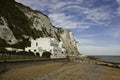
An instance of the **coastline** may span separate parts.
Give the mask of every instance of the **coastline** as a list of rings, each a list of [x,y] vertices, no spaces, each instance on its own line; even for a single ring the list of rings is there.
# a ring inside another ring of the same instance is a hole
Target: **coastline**
[[[47,64],[39,65],[33,65],[25,67],[13,69],[7,71],[1,74],[0,75],[0,79],[3,80],[120,80],[120,69],[107,66],[98,65],[102,62],[97,61],[97,65],[96,62],[96,60],[90,60],[86,59],[86,60],[82,62],[78,61],[73,61],[65,63],[63,62],[56,62],[50,63],[48,62]]]
[[[90,61],[95,62],[95,64],[100,65],[111,67],[116,68],[120,68],[120,63],[116,62],[105,61],[95,58],[86,58]]]
[[[99,64],[97,65],[102,65],[115,68],[120,68],[120,63],[110,62],[106,61],[96,60],[102,63],[104,64]]]

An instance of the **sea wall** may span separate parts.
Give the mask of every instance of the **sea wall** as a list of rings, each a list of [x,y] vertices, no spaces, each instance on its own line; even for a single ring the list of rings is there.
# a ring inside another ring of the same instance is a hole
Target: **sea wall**
[[[13,60],[9,61],[1,61],[0,64],[0,72],[7,71],[5,70],[13,69],[17,68],[30,66],[35,65],[41,65],[49,63],[58,62],[66,62],[70,60],[66,58],[61,58],[63,59],[59,58],[61,59],[46,59],[32,60],[18,60],[14,61],[16,60],[12,61]]]

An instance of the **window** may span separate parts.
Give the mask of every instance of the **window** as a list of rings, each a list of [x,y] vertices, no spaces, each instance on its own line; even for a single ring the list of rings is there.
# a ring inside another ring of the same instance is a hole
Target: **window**
[[[54,46],[54,43],[51,43],[51,46]]]
[[[51,46],[58,47],[58,44],[54,43],[51,43]]]
[[[30,48],[29,51],[30,52],[31,52]]]
[[[36,50],[33,51],[36,52]]]
[[[58,44],[53,45],[56,47],[58,47]]]
[[[38,42],[36,42],[36,46],[38,46]]]

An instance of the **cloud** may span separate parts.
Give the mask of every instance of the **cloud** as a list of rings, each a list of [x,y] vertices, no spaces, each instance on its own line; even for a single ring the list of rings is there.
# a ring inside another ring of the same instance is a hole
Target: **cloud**
[[[70,0],[69,1],[67,0],[62,1],[64,0],[16,0],[17,2],[21,2],[26,5],[31,7],[33,9],[39,10],[43,12],[45,12],[45,14],[49,15],[50,18],[53,24],[58,27],[62,27],[70,29],[73,28],[90,28],[90,26],[97,24],[106,24],[106,21],[109,21],[111,19],[111,15],[109,10],[108,7],[109,9],[108,5],[106,8],[106,6],[102,7],[98,7],[90,8],[90,6],[94,6],[93,3],[97,0],[91,0],[87,1],[83,0],[74,0],[76,1]]]
[[[117,9],[117,13],[120,17],[120,0],[116,0],[117,4],[118,2],[119,7]]]
[[[74,18],[70,15],[66,15],[65,13],[53,13],[48,15],[55,26],[56,24],[56,27],[61,27],[69,29],[74,28],[90,28],[90,26],[80,23],[82,22],[77,22],[71,19]]]
[[[117,14],[120,15],[120,7],[118,8],[117,9]]]
[[[98,24],[102,24],[106,23],[106,21],[111,19],[112,18],[112,14],[111,16],[110,11],[107,10],[106,7],[99,7],[101,8],[88,9],[87,9],[84,11],[82,12],[87,15],[86,16],[85,20],[90,20],[95,23]]]
[[[79,35],[80,38],[90,38],[95,37],[95,35]]]
[[[69,10],[69,9],[74,11],[75,12],[80,16],[84,16],[85,17],[81,20],[85,22],[88,20],[92,23],[97,24],[103,24],[107,22],[105,21],[108,21],[115,16],[111,15],[111,10],[110,12],[109,6],[105,6],[97,8],[81,7],[83,6],[75,5],[71,5],[69,6],[68,6],[64,8],[61,9],[61,11]]]
[[[28,6],[35,10],[39,10],[43,12],[46,11],[51,12],[55,11],[56,4],[59,3],[59,0],[14,0]]]
[[[102,24],[107,25],[110,21],[108,20],[112,19],[113,16],[110,14],[110,12],[107,7],[93,8],[93,9],[85,7],[79,6],[76,4],[69,3],[65,5],[65,4],[64,2],[64,6],[59,7],[59,9],[57,6],[57,12],[59,13],[50,13],[49,16],[54,25],[59,27],[72,28],[83,28],[81,27],[86,28],[90,28],[90,26],[97,24]],[[68,13],[64,11],[68,11],[70,13]],[[73,13],[74,11],[74,14],[70,14],[71,12]],[[75,20],[78,19],[77,21]],[[75,15],[76,14],[78,15]]]
[[[86,44],[91,43],[89,44],[93,43],[97,43],[93,40],[89,39],[79,39],[79,43],[82,44]]]
[[[99,46],[80,46],[80,48],[79,48],[81,53],[87,55],[120,55],[120,45],[114,45],[112,46],[107,46],[103,47]]]
[[[62,2],[58,2],[58,3],[54,5],[53,9],[56,13],[57,10],[58,12],[62,10],[60,9],[67,8],[65,7],[73,5],[73,2],[68,2],[60,1]]]
[[[83,45],[90,44],[95,44],[97,42],[93,39],[92,38],[96,36],[94,35],[79,35],[79,34],[75,37],[76,39],[79,43],[80,45],[85,44]]]
[[[120,38],[120,26],[115,26],[117,27],[113,27],[107,30],[106,33],[107,35],[112,37],[115,38]]]
[[[90,44],[95,44],[97,42],[93,39],[91,39],[91,36],[82,36],[84,37],[77,36],[79,37],[75,37],[77,41],[78,41],[80,45],[82,45],[85,44],[83,45]]]

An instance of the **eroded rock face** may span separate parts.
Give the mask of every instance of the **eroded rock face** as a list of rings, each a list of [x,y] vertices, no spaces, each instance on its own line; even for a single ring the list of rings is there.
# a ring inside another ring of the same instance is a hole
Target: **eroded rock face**
[[[14,26],[14,29],[11,29],[9,26],[8,21],[7,23],[7,18],[1,17],[0,18],[0,38],[5,40],[8,44],[16,44],[20,42],[21,39],[21,42],[23,38],[27,38],[32,39],[30,38],[46,37],[52,37],[57,39],[58,40],[63,42],[63,46],[66,50],[68,55],[75,54],[79,54],[79,52],[76,45],[77,45],[73,35],[71,32],[65,29],[59,28],[54,27],[51,23],[49,18],[44,14],[40,12],[36,11],[33,10],[21,4],[17,3],[15,3],[15,7],[19,9],[18,14],[21,10],[21,14],[22,12],[24,16],[27,21],[31,22],[27,24],[29,24],[29,26],[25,26],[23,27],[14,25],[14,23],[12,23],[12,26]],[[20,40],[20,37],[18,40],[17,36],[14,35],[17,33],[17,34],[19,33],[18,37],[22,36]],[[24,30],[24,27],[26,27],[25,29],[27,28],[31,30]],[[15,32],[16,31],[15,29],[19,30],[17,31],[19,32]],[[25,32],[29,31],[28,32],[28,33]],[[16,18],[17,20],[17,17]]]
[[[17,42],[17,41],[12,32],[9,28],[6,20],[2,17],[0,17],[0,38],[5,40],[8,44],[16,44]]]
[[[64,30],[61,34],[61,39],[63,43],[65,48],[66,48],[68,55],[78,55],[79,53],[77,46],[77,44],[76,40],[75,40],[73,35],[72,32],[69,31],[64,29]]]
[[[39,30],[37,31],[42,31],[43,33],[43,37],[53,37],[57,38],[56,33],[57,35],[58,31],[57,28],[53,27],[53,26],[50,21],[48,17],[46,17],[48,16],[40,12],[31,10],[30,8],[26,7],[25,7],[22,5],[18,4],[18,5],[15,6],[18,7],[23,13],[24,11],[24,13],[32,23],[31,24],[31,28],[34,29]]]

